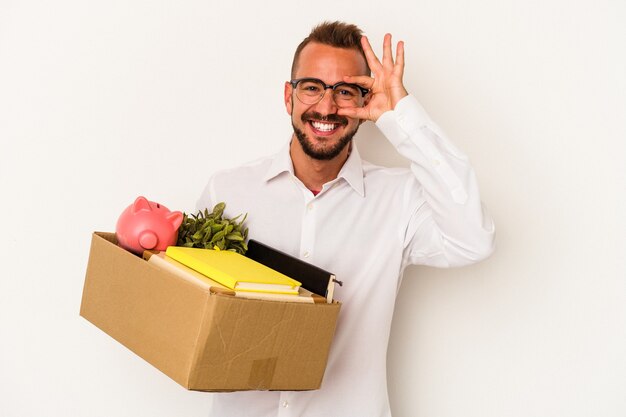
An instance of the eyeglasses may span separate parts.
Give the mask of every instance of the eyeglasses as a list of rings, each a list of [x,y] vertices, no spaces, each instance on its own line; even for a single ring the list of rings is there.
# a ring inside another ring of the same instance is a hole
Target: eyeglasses
[[[294,89],[297,97],[303,104],[311,105],[316,104],[322,100],[327,89],[331,89],[333,94],[333,99],[338,107],[354,107],[359,106],[359,99],[367,94],[370,91],[356,84],[352,84],[343,82],[339,82],[333,85],[328,85],[316,78],[302,78],[289,81]]]

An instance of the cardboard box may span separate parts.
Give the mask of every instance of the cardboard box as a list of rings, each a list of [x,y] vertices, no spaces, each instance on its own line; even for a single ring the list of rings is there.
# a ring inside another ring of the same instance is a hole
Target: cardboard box
[[[82,316],[187,389],[206,391],[271,390],[308,390],[320,388],[340,307],[340,303],[324,304],[296,303],[245,299],[212,292],[158,268],[139,257],[117,246],[114,233],[93,233],[80,312]]]

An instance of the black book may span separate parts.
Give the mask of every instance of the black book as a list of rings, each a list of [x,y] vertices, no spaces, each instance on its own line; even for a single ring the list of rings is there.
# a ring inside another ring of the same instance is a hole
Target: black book
[[[316,266],[271,247],[253,239],[248,240],[248,249],[244,255],[300,282],[302,287],[314,293],[325,297],[328,303],[332,303],[335,282],[342,286],[341,282],[335,279],[335,275]]]

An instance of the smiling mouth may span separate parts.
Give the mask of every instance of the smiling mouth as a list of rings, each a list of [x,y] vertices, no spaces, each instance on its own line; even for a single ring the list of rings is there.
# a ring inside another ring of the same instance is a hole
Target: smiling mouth
[[[311,111],[303,114],[301,116],[302,121],[308,124],[316,135],[325,136],[332,135],[342,127],[348,125],[348,118],[334,114],[330,114],[324,115],[318,112]]]
[[[335,130],[341,126],[341,124],[337,123],[331,123],[327,122],[315,121],[311,120],[310,123],[313,128],[318,131],[323,132],[331,132]]]

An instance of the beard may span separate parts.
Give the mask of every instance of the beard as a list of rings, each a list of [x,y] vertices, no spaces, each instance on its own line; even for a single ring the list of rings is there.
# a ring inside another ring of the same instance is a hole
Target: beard
[[[319,160],[330,160],[338,156],[351,141],[358,130],[359,124],[353,130],[349,131],[343,136],[332,146],[327,146],[315,147],[313,143],[305,133],[300,129],[296,127],[292,119],[292,125],[296,136],[305,154],[314,159]],[[315,112],[303,113],[301,117],[303,123],[307,123],[312,119],[342,124],[344,126],[348,124],[347,118],[333,114],[325,116]]]

